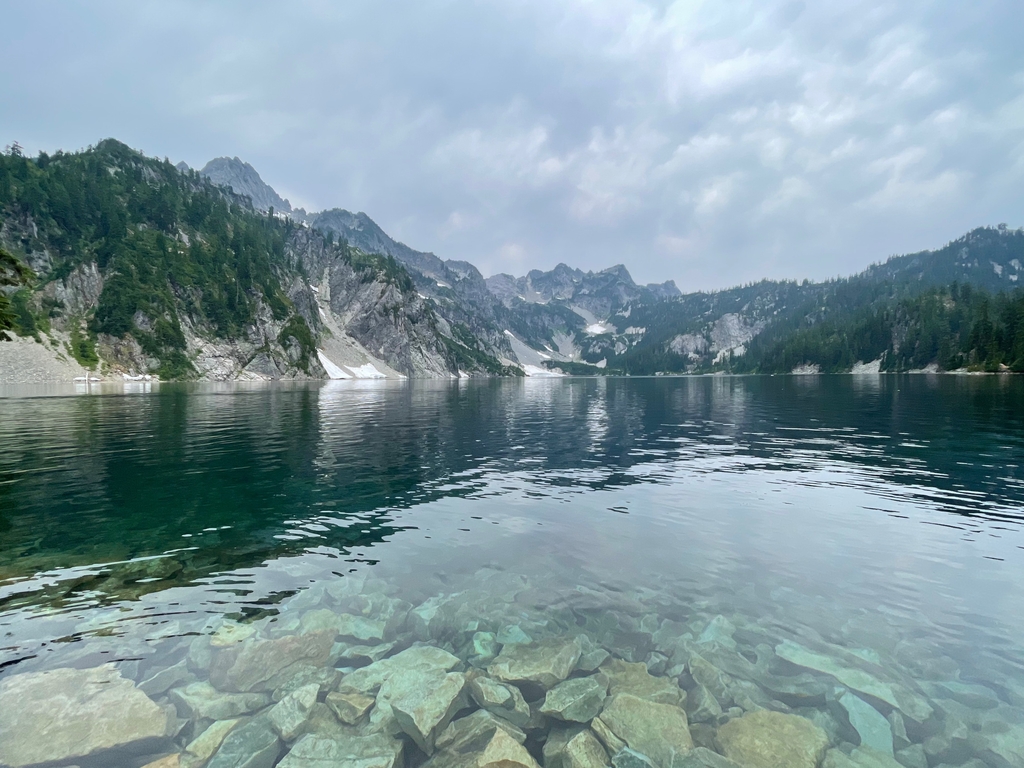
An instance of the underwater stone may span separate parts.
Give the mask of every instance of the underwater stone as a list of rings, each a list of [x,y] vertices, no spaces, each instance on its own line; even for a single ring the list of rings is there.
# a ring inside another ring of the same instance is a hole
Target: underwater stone
[[[319,694],[319,685],[314,682],[298,689],[291,693],[269,710],[268,717],[272,726],[279,736],[286,741],[292,741],[302,734],[311,712]]]
[[[692,653],[687,663],[688,670],[695,683],[702,685],[714,696],[721,706],[725,707],[732,702],[730,687],[733,682],[731,678],[697,653]]]
[[[389,737],[376,734],[334,739],[315,734],[307,734],[298,741],[281,761],[276,768],[329,768],[335,766],[352,766],[352,768],[399,768],[402,764],[402,742]]]
[[[207,682],[198,682],[179,689],[172,689],[168,695],[182,717],[194,719],[226,720],[257,711],[270,704],[270,696],[264,693],[226,693],[219,691]]]
[[[435,738],[448,724],[455,713],[463,704],[461,694],[465,685],[465,676],[461,673],[427,673],[410,675],[402,678],[393,677],[387,682],[391,690],[386,696],[399,727],[428,755],[433,753]]]
[[[747,768],[816,768],[828,747],[828,738],[824,731],[809,720],[801,717],[767,710],[759,710],[730,721],[719,728],[717,735],[718,742],[724,755]]]
[[[905,768],[928,768],[928,761],[922,744],[914,744],[898,751],[895,754],[895,759]]]
[[[472,666],[482,668],[487,666],[498,654],[500,650],[500,645],[494,633],[490,632],[476,632],[473,636],[471,643],[472,652],[468,659],[468,661]]]
[[[544,768],[563,768],[563,760],[566,746],[570,739],[582,731],[585,726],[574,724],[561,725],[556,723],[547,733],[542,750]]]
[[[673,768],[744,768],[732,760],[704,747],[696,747],[681,759]]]
[[[583,723],[589,722],[600,712],[607,693],[607,681],[602,681],[592,675],[591,677],[576,678],[563,681],[547,692],[544,702],[540,709],[543,714],[562,720]]]
[[[501,653],[488,668],[489,675],[501,681],[513,683],[526,682],[535,683],[547,689],[566,679],[573,670],[581,654],[579,644],[575,639],[554,638],[532,645],[510,645],[503,648]]]
[[[918,723],[924,723],[933,713],[933,709],[924,698],[901,685],[883,681],[863,669],[856,668],[825,655],[814,652],[791,641],[787,640],[776,646],[776,653],[782,658],[798,666],[828,674],[850,689],[882,701],[899,710],[906,716]]]
[[[722,615],[718,615],[712,619],[704,630],[697,638],[696,642],[701,644],[716,643],[731,650],[736,650],[737,644],[733,638],[736,628],[731,622]]]
[[[475,743],[487,743],[496,729],[501,729],[522,745],[526,740],[526,734],[511,723],[484,710],[478,710],[467,716],[453,721],[442,732],[435,741],[435,749],[440,750],[464,750],[467,745]]]
[[[705,686],[698,683],[687,693],[686,708],[689,721],[695,723],[716,723],[723,714],[723,710],[715,698]]]
[[[671,679],[651,676],[643,663],[632,663],[617,659],[611,659],[601,667],[597,676],[607,682],[609,694],[627,693],[647,700],[665,704],[680,705],[685,699],[686,693]]]
[[[231,730],[208,764],[207,768],[271,768],[276,762],[281,752],[281,743],[278,737],[265,718],[260,717]]]
[[[496,636],[497,641],[502,645],[511,644],[530,644],[534,641],[530,635],[523,631],[519,625],[507,625],[499,630]]]
[[[249,641],[222,651],[214,656],[210,671],[210,682],[220,690],[246,692],[257,690],[272,690],[295,674],[289,674],[291,668],[309,665],[324,665],[328,659],[334,638],[329,630],[299,635],[291,635],[276,639]]]
[[[503,684],[481,675],[469,681],[468,689],[471,697],[479,706],[505,719],[519,727],[525,727],[529,724],[531,717],[531,711],[518,688],[512,685]]]
[[[451,748],[437,754],[425,764],[423,768],[539,768],[537,763],[526,749],[514,738],[500,728],[496,728],[486,741],[474,740],[463,744],[461,748]]]
[[[316,683],[320,694],[334,689],[341,677],[341,672],[333,667],[304,665],[295,669],[295,674],[289,679],[274,690],[272,695],[273,701],[279,701],[297,689],[312,684]]]
[[[562,756],[561,764],[562,768],[610,768],[607,752],[590,729],[584,729],[572,736],[566,744]]]
[[[605,746],[610,754],[615,754],[627,747],[626,742],[613,733],[609,727],[598,717],[593,720],[590,725],[591,728]]]
[[[668,658],[664,655],[655,651],[650,653],[644,663],[649,673],[656,676],[664,674],[668,666]]]
[[[852,751],[849,756],[837,749],[830,749],[827,753],[822,764],[821,768],[902,768],[900,764],[892,757],[865,747],[858,747]]]
[[[898,711],[892,710],[887,719],[890,725],[893,739],[893,745],[895,750],[905,749],[912,744],[907,733],[905,723],[902,717]]]
[[[890,724],[886,718],[868,703],[848,691],[841,690],[836,699],[851,726],[857,733],[860,739],[860,744],[878,752],[893,756],[893,737]]]
[[[0,681],[0,764],[14,768],[41,763],[64,762],[96,756],[113,749],[142,753],[159,751],[173,731],[174,717],[168,708],[160,707],[120,674],[114,666],[109,664],[86,670],[64,669],[18,674]]]
[[[359,722],[370,708],[374,705],[375,701],[373,697],[358,693],[347,693],[331,692],[326,695],[326,703],[342,723],[353,725]]]
[[[614,768],[654,768],[653,762],[643,754],[626,747],[621,750],[612,757],[612,764]]]
[[[171,688],[193,677],[187,667],[187,662],[183,660],[174,665],[160,669],[146,679],[139,683],[138,688],[148,696],[154,697],[167,692]]]
[[[205,765],[221,744],[228,734],[241,721],[237,719],[215,721],[201,734],[188,744],[180,760],[181,768],[199,768]]]
[[[694,748],[685,713],[677,706],[653,702],[627,693],[621,693],[612,697],[595,723],[599,720],[604,725],[627,746],[648,756],[661,768],[668,768],[683,755]]]

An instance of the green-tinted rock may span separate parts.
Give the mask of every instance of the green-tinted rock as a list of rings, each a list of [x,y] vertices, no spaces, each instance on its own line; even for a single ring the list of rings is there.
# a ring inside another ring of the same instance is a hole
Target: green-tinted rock
[[[685,712],[677,706],[654,702],[625,693],[614,695],[597,719],[627,746],[650,757],[659,768],[669,768],[693,747]]]
[[[744,768],[732,760],[704,747],[695,747],[693,750],[683,757],[681,761],[676,764],[675,768]]]
[[[325,665],[335,639],[331,631],[321,631],[307,634],[289,635],[281,638],[268,640],[249,640],[221,650],[214,656],[211,666],[209,680],[218,690],[238,692],[271,691],[294,676],[298,670],[307,665],[320,666]]]
[[[888,720],[872,706],[849,691],[843,691],[837,696],[836,700],[851,726],[857,733],[860,739],[860,745],[890,756],[893,756],[893,738],[890,724]]]
[[[536,683],[545,689],[549,689],[569,676],[573,670],[581,654],[580,647],[575,639],[561,638],[554,638],[532,645],[508,645],[503,648],[501,653],[488,668],[489,674],[500,681],[512,683]]]
[[[455,713],[463,704],[462,693],[465,683],[465,676],[461,673],[429,673],[412,675],[402,678],[393,678],[387,682],[391,690],[384,695],[400,728],[428,755],[433,753],[436,736],[448,725]]]
[[[612,659],[603,664],[597,676],[607,683],[609,695],[613,696],[620,693],[627,693],[640,698],[664,704],[679,705],[684,701],[686,695],[674,680],[653,676],[649,673],[645,664],[627,662],[620,659]]]
[[[209,762],[207,768],[273,768],[281,752],[281,742],[267,720],[261,717],[231,730]]]
[[[543,714],[560,720],[583,723],[589,722],[601,711],[606,695],[606,684],[595,677],[576,678],[563,681],[547,692],[544,702],[540,709]]]
[[[355,725],[361,720],[374,704],[375,700],[373,697],[358,693],[348,693],[332,692],[327,695],[325,703],[335,714],[341,722],[350,725]]]
[[[277,768],[337,768],[341,766],[348,768],[402,768],[402,742],[383,735],[353,736],[335,739],[312,734],[308,734],[300,739],[280,762]]]
[[[189,684],[184,688],[171,690],[168,695],[177,708],[180,716],[187,719],[206,720],[222,720],[234,718],[257,711],[270,704],[270,696],[265,693],[226,693],[219,691],[207,682]]]
[[[816,768],[823,757],[828,746],[828,738],[824,731],[807,719],[767,710],[759,710],[729,721],[718,729],[717,739],[725,756],[747,768]]]
[[[928,768],[928,761],[922,745],[918,744],[913,744],[903,749],[899,750],[895,753],[895,759],[905,768]]]
[[[568,741],[565,747],[562,758],[562,768],[610,768],[607,752],[594,734],[588,729],[584,729],[572,736]]]
[[[271,725],[281,738],[286,741],[293,741],[304,733],[304,729],[319,693],[319,684],[311,683],[291,693],[269,710],[268,717]]]
[[[832,749],[828,751],[820,768],[902,768],[900,764],[892,757],[865,747],[858,747],[848,756],[837,749]]]
[[[613,768],[654,768],[653,762],[645,755],[627,747],[621,750],[613,756],[612,761]]]

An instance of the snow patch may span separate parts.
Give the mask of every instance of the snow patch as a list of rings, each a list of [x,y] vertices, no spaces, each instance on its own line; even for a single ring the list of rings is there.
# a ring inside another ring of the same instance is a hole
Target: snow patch
[[[585,330],[587,334],[599,335],[611,332],[613,329],[605,323],[594,323],[587,326]]]
[[[1015,270],[1020,271],[1021,269],[1021,265],[1020,261],[1016,259],[1012,259],[1009,263],[1012,267],[1013,266]]]
[[[317,352],[318,358],[331,379],[350,379],[353,377],[339,366],[329,359],[323,351],[318,349]]]
[[[372,363],[367,363],[360,366],[347,366],[348,369],[356,379],[384,379],[388,377],[377,369],[376,369]]]
[[[992,264],[993,270],[997,276],[1002,276],[1003,270],[1003,266],[995,262],[989,262]]]
[[[804,364],[795,367],[791,372],[794,375],[815,375],[820,373],[820,365],[816,364]]]
[[[550,370],[527,364],[522,366],[524,372],[527,377],[536,377],[540,378],[551,377],[562,377],[566,375],[559,371]]]
[[[857,375],[880,374],[881,358],[877,359],[866,363],[858,361],[851,369],[851,373]]]

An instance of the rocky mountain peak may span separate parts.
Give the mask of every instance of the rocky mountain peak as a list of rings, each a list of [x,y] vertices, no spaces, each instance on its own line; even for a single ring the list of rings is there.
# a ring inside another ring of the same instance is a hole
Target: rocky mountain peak
[[[255,208],[265,212],[272,207],[279,212],[290,213],[292,208],[288,200],[281,198],[273,188],[264,182],[254,167],[236,157],[220,157],[209,161],[199,172],[216,184],[229,187],[238,194],[250,197]]]

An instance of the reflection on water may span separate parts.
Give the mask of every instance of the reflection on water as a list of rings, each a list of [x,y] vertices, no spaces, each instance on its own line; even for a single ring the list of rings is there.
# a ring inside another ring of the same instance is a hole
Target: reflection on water
[[[329,383],[266,386],[162,385],[71,393],[19,390],[0,401],[0,762],[135,765],[174,752],[183,765],[318,765],[338,754],[372,765],[454,765],[508,747],[510,765],[632,765],[626,746],[665,767],[695,744],[760,768],[750,746],[766,733],[800,747],[786,765],[932,768],[978,760],[993,768],[1024,765],[1024,614],[1022,610],[1024,386],[1016,377],[821,377]],[[88,690],[118,691],[151,715],[150,732],[110,723],[111,743],[42,744],[32,732],[49,701],[67,688],[84,691],[78,718],[94,731]],[[15,699],[21,714],[4,716],[4,705]]]

